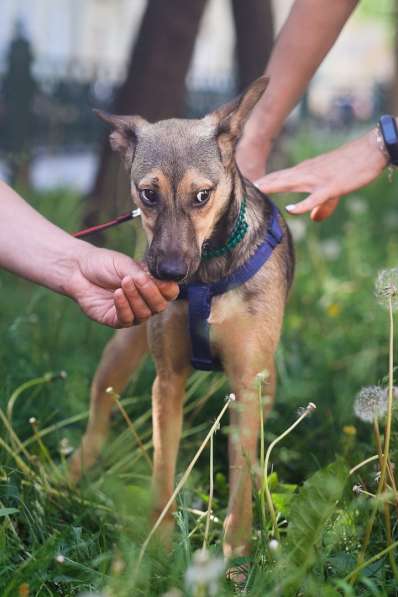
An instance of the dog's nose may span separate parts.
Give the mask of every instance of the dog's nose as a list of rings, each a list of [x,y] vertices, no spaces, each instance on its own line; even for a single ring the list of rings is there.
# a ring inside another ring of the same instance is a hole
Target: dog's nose
[[[164,280],[169,280],[177,282],[181,280],[187,275],[188,269],[186,264],[180,257],[174,258],[169,257],[162,260],[158,262],[157,269],[157,275],[159,279]]]

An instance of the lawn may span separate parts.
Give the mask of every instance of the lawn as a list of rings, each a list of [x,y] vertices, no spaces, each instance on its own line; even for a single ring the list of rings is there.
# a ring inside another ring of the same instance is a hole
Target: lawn
[[[166,554],[152,541],[140,561],[140,549],[150,530],[148,519],[150,469],[116,401],[111,435],[100,462],[77,489],[68,486],[63,475],[69,450],[77,446],[86,424],[90,383],[102,350],[112,332],[87,320],[72,302],[1,271],[0,276],[1,341],[0,350],[0,416],[0,593],[3,597],[18,595],[76,595],[90,591],[109,596],[162,595],[232,595],[236,589],[225,579],[221,557],[222,529],[228,492],[226,451],[228,412],[222,417],[221,428],[214,435],[214,495],[208,535],[205,531],[209,494],[210,447],[207,445],[178,496],[174,548]],[[310,401],[318,408],[275,446],[271,453],[268,482],[277,519],[276,532],[265,500],[265,520],[262,515],[262,499],[254,495],[255,522],[252,558],[233,563],[250,568],[246,589],[247,595],[398,595],[398,582],[391,565],[397,550],[379,554],[398,539],[396,494],[389,490],[376,498],[378,464],[373,460],[349,476],[351,468],[377,453],[374,425],[358,420],[353,411],[354,399],[363,386],[387,385],[389,345],[389,312],[377,303],[374,287],[379,270],[398,266],[398,210],[395,180],[391,185],[384,176],[368,188],[344,201],[332,219],[316,226],[305,219],[289,218],[296,241],[297,269],[277,361],[279,380],[275,408],[264,424],[265,449],[298,418]],[[229,389],[220,374],[195,373],[188,386],[184,432],[178,467],[179,481],[225,403]],[[146,448],[151,451],[150,395],[154,369],[149,358],[119,399]],[[35,207],[66,230],[79,227],[80,199],[67,191],[31,197]],[[135,223],[108,234],[109,246],[131,252],[137,243],[132,230],[140,225]],[[293,162],[316,146],[316,142],[303,139],[287,150]],[[397,462],[397,434],[394,420],[390,461]],[[373,515],[375,520],[366,551],[364,538]],[[385,421],[382,417],[379,423],[383,440]],[[199,552],[206,537],[207,553]],[[351,575],[362,561],[367,564]],[[386,524],[386,511],[392,524]]]

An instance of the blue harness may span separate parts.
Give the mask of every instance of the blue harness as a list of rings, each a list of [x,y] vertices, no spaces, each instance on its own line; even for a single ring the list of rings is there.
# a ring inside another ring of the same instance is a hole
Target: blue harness
[[[207,320],[210,315],[212,298],[234,289],[245,283],[258,272],[271,256],[274,249],[282,240],[283,234],[278,218],[278,210],[272,203],[272,213],[265,239],[252,256],[246,262],[230,275],[210,284],[199,283],[195,282],[181,285],[178,299],[187,299],[189,303],[189,326],[192,348],[192,365],[195,369],[207,371],[222,369],[220,361],[213,356],[210,349],[209,324]]]

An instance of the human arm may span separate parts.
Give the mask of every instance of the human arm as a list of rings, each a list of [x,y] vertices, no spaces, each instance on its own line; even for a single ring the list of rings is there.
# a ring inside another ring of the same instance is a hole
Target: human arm
[[[312,220],[319,221],[331,216],[336,207],[340,197],[365,186],[377,177],[387,165],[389,160],[377,141],[377,129],[373,129],[366,134],[355,140],[345,144],[334,150],[305,161],[293,167],[271,173],[257,180],[255,185],[266,193],[291,192],[310,193],[303,201],[286,207],[289,213],[296,215],[300,215],[310,211]]]
[[[167,305],[167,301],[176,297],[178,290],[177,284],[156,281],[147,274],[141,266],[125,255],[112,251],[95,247],[83,241],[74,238],[44,218],[2,181],[0,181],[0,266],[36,283],[40,284],[56,292],[67,295],[76,301],[87,316],[96,321],[112,327],[124,327],[144,320],[154,313],[162,311]]]
[[[242,173],[252,181],[264,174],[266,161],[275,139],[278,135],[286,118],[302,95],[315,72],[333,45],[347,20],[356,6],[358,0],[296,0],[287,19],[278,36],[265,73],[270,80],[267,90],[254,109],[246,124],[243,136],[237,149],[237,160]]]

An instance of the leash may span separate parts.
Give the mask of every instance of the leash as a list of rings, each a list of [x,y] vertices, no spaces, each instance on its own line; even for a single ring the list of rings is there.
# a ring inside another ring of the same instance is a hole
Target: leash
[[[208,371],[222,369],[221,363],[212,355],[210,347],[210,327],[208,321],[211,310],[211,304],[213,297],[237,288],[245,283],[258,272],[271,256],[275,247],[282,241],[283,233],[279,220],[279,213],[276,206],[272,203],[272,213],[265,239],[252,256],[241,266],[230,275],[211,284],[191,283],[180,285],[180,293],[177,299],[188,299],[189,326],[192,348],[192,355],[191,364],[196,369]]]
[[[102,224],[90,227],[79,231],[72,235],[76,238],[82,238],[100,231],[106,230],[110,228],[139,217],[141,214],[141,210],[138,208],[123,214],[119,216],[114,219]]]

